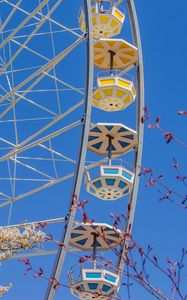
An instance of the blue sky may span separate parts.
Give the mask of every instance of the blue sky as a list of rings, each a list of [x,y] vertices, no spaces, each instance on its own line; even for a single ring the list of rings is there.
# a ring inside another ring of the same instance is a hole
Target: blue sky
[[[170,132],[186,143],[186,117],[177,115],[177,111],[186,110],[186,73],[187,21],[186,16],[187,2],[183,0],[179,3],[173,1],[135,0],[138,14],[142,40],[145,74],[145,103],[154,119],[160,114],[161,120],[161,127]],[[149,187],[145,189],[145,179],[141,179],[133,232],[134,239],[144,248],[149,244],[154,245],[154,252],[163,262],[168,256],[174,260],[179,259],[182,247],[186,245],[185,229],[187,224],[186,211],[166,201],[159,203],[159,194]],[[143,166],[154,169],[157,175],[164,174],[164,182],[183,195],[186,193],[185,188],[181,183],[177,183],[175,171],[172,167],[173,157],[181,164],[181,172],[185,174],[187,162],[186,149],[172,142],[167,145],[162,135],[156,129],[145,129],[143,157]],[[71,193],[72,179],[40,193],[19,201],[13,206],[11,223],[59,217],[66,215],[69,197]],[[39,279],[33,279],[31,275],[23,276],[24,266],[15,260],[5,262],[0,269],[0,277],[2,285],[13,281],[14,288],[3,298],[8,300],[43,299],[46,287],[46,282]],[[57,67],[57,74],[69,83],[77,87],[84,86],[85,45],[81,45]],[[96,199],[85,192],[84,185],[81,191],[81,199],[89,199],[88,210],[89,216],[99,222],[113,222],[109,216],[111,211],[117,213],[123,211],[127,200],[122,199],[116,202],[105,203]],[[105,113],[94,108],[92,114],[92,121],[97,122],[120,122],[135,129],[135,104],[123,112],[111,114]],[[80,128],[76,128],[53,141],[56,150],[61,151],[66,155],[71,155],[75,160],[78,149]],[[77,17],[81,1],[64,1],[56,12],[55,18],[68,27],[77,27]],[[22,122],[17,125],[21,141],[46,122],[41,121],[37,123],[28,122],[25,127]],[[60,95],[62,102],[62,111],[81,100],[82,95],[63,91]],[[31,260],[36,268],[41,265],[48,277],[55,257],[39,257]],[[52,58],[52,51],[48,44],[48,39],[42,38],[42,46],[39,39],[35,38],[30,44],[35,50],[40,49],[42,54]],[[69,34],[63,33],[55,38],[56,54],[76,39]],[[28,54],[24,51],[22,56],[15,61],[14,68],[43,63],[43,61],[32,56],[28,62]],[[17,111],[19,117],[28,117],[35,114],[39,117],[43,117],[42,112],[23,104],[19,105]],[[158,273],[150,269],[152,280],[160,289],[169,293],[168,282]],[[54,130],[80,119],[82,115],[81,108],[55,126]],[[141,288],[135,285],[132,289],[132,299],[154,299]],[[66,280],[66,275],[71,266],[76,263],[77,258],[68,254],[62,277],[62,283]],[[13,139],[12,126],[3,123],[1,129],[1,136]],[[66,288],[62,288],[57,291],[56,299],[74,299]],[[57,112],[57,101],[52,101],[53,93],[48,93],[45,99],[47,106]],[[67,173],[73,166],[59,163],[57,169],[59,177]],[[128,19],[120,36],[131,42]],[[63,225],[53,227],[49,226],[48,231],[54,233],[55,238],[59,238]],[[34,149],[26,155],[38,155],[48,158],[48,154],[42,150]],[[3,208],[0,213],[2,224],[7,222],[8,208]],[[42,170],[47,172],[48,168],[54,171],[50,165],[42,161],[36,163]],[[39,85],[40,89],[50,86],[54,88],[54,83],[45,79]],[[34,97],[42,104],[44,103],[44,94],[37,92]],[[17,75],[14,81],[18,84],[23,77],[31,74],[26,72]],[[30,182],[24,186],[21,184],[17,186],[17,192],[27,191]],[[24,176],[28,178],[31,174],[26,172],[21,167],[18,171],[20,177]],[[123,286],[120,292],[122,299],[126,299],[126,292]],[[7,14],[7,7],[2,8],[2,19]],[[19,18],[13,20],[10,28],[17,25]],[[87,160],[99,158],[88,153]],[[1,185],[5,192],[8,188],[3,181]],[[1,166],[1,173],[5,172],[5,165]],[[33,10],[23,1],[26,8]],[[47,24],[43,31],[48,29]],[[15,44],[12,50],[16,50]],[[54,26],[53,30],[59,28]],[[32,162],[34,167],[36,162]],[[11,113],[8,117],[12,117]]]

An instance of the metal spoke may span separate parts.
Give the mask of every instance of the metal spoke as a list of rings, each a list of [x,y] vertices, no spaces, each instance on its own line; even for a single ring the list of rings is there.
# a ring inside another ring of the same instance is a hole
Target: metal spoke
[[[19,0],[16,4],[14,8],[13,8],[11,12],[8,16],[6,20],[5,20],[0,29],[2,33],[4,29],[10,21],[12,17],[16,11],[19,6],[23,0]]]
[[[33,12],[29,14],[27,18],[25,18],[23,22],[21,22],[19,26],[17,26],[15,30],[0,44],[0,49],[1,49],[11,40],[24,25],[29,22],[29,20],[33,18],[34,14],[35,16],[36,14],[42,7],[46,5],[46,3],[50,0],[44,0]],[[19,9],[19,7],[15,5],[13,6],[17,9]]]
[[[9,226],[4,226],[4,228],[18,227],[19,228],[23,226],[23,225],[26,226],[32,225],[45,224],[47,225],[52,224],[61,223],[66,221],[66,217],[62,217],[64,218],[58,218],[52,219],[42,220],[31,222],[25,222],[17,224],[7,225]]]
[[[17,259],[27,257],[35,257],[49,255],[55,255],[57,254],[57,250],[41,250],[39,251],[30,253],[18,254],[13,256],[12,259]]]
[[[48,18],[48,20],[49,20],[54,24],[67,31],[78,37],[81,37],[81,35],[75,32],[69,28],[63,25],[55,20],[51,19],[53,18]],[[19,7],[16,8],[27,15],[30,15],[30,13]],[[12,3],[11,3],[7,0],[3,0],[3,1],[12,6],[14,7],[16,6]],[[33,16],[33,18],[39,21],[41,20],[41,19],[35,16]],[[38,14],[42,17],[46,17],[41,13],[39,12]]]
[[[47,31],[45,32],[37,33],[33,36],[37,36],[50,35],[50,30],[48,33]],[[67,32],[67,29],[65,29],[61,30],[53,30],[53,34],[61,33],[66,32]],[[27,37],[30,35],[26,34],[24,35],[17,35],[16,34],[15,39],[24,38],[22,37]],[[80,32],[80,28],[78,27],[76,28],[67,28],[70,30],[74,30],[72,31],[76,30],[79,30]],[[51,17],[50,20],[51,22]]]
[[[38,76],[41,75],[29,88],[33,87],[41,80],[46,76],[46,72],[45,74],[44,71],[49,71],[55,66],[62,60],[76,47],[86,38],[83,36],[75,42],[70,46],[63,51],[53,59],[42,67],[37,71],[27,78],[17,86],[11,91],[5,95],[0,99],[0,103],[1,103],[6,99],[10,97],[19,89],[28,83],[33,79]],[[22,98],[20,97],[13,102],[15,102],[14,105]]]
[[[46,146],[42,144],[39,144],[39,146],[47,150],[48,150],[53,153],[53,154],[58,156],[64,159],[64,160],[75,164],[76,162],[76,161],[58,152],[51,148],[49,148]]]
[[[16,162],[16,163],[21,165],[30,170],[46,177],[53,180],[54,178],[51,176],[33,167],[27,164],[23,163],[22,162],[17,159],[19,158],[14,159],[16,158],[10,158],[11,160]]]
[[[14,198],[9,197],[9,200],[2,204],[0,204],[0,208],[4,207],[11,204],[12,202],[16,202],[27,197],[32,195],[38,192],[48,188],[59,183],[69,179],[73,177],[74,175],[74,173],[71,173],[55,180],[51,181],[48,183],[30,191],[23,194],[13,199]]]
[[[25,140],[20,144],[19,143],[19,147],[21,147],[29,142],[48,129],[58,122],[58,121],[62,119],[82,105],[84,102],[83,100],[81,101],[77,104],[73,106],[64,113],[56,118],[50,123],[43,127],[38,131],[34,134]],[[12,145],[14,144],[10,143],[8,143]]]
[[[40,22],[37,26],[32,32],[29,36],[25,41],[23,44],[11,58],[9,61],[9,62],[6,63],[5,68],[2,69],[2,72],[0,72],[0,74],[9,67],[15,59],[20,53],[24,48],[24,46],[28,44],[33,37],[36,32],[42,27],[47,20],[47,16],[45,16]],[[50,16],[58,7],[63,0],[58,0],[51,10],[48,12],[48,16]],[[50,0],[44,0],[45,4],[44,5]],[[28,19],[30,17],[29,15]]]
[[[10,158],[11,157],[27,150],[32,148],[53,138],[56,137],[61,134],[68,131],[73,128],[76,127],[81,124],[81,121],[78,121],[74,123],[50,134],[28,145],[23,147],[19,147],[21,144],[15,149],[4,156],[0,158],[0,161],[3,161]]]

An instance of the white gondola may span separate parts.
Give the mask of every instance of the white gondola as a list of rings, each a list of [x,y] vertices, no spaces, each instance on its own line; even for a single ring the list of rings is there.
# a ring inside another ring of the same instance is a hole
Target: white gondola
[[[125,168],[121,166],[100,166],[100,176],[96,178],[91,179],[88,172],[86,174],[86,188],[87,192],[98,198],[102,200],[110,201],[113,200],[117,200],[128,195],[131,192],[133,184],[134,178],[134,173]]]
[[[81,278],[79,282],[74,283],[73,280],[70,283],[70,287],[72,295],[82,300],[90,300],[94,299],[101,300],[111,299],[111,297],[115,297],[118,291],[119,287],[119,276],[116,274],[111,272],[104,269],[84,269],[83,267],[81,274]]]

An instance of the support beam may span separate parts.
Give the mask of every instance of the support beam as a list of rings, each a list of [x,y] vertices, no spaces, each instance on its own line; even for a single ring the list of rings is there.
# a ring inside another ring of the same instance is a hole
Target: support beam
[[[13,156],[25,151],[38,145],[43,143],[48,140],[53,138],[81,124],[81,121],[78,121],[74,123],[69,125],[46,136],[36,141],[25,146],[23,145],[27,143],[22,143],[17,146],[12,150],[8,153],[2,157],[0,158],[0,162],[4,161],[4,160],[8,159]]]
[[[74,173],[69,173],[71,174],[66,175],[63,177],[56,179],[37,188],[23,194],[19,196],[18,196],[15,198],[14,199],[12,198],[5,202],[1,204],[0,203],[0,208],[4,207],[11,204],[12,203],[16,202],[33,194],[48,188],[59,183],[69,179],[73,177],[74,177]]]
[[[53,18],[48,18],[48,20],[49,20],[54,24],[58,26],[66,31],[67,31],[78,37],[81,37],[81,35],[68,28],[55,20],[51,19]],[[19,7],[17,7],[18,10],[26,14],[26,15],[30,15],[30,13]],[[2,1],[7,3],[8,4],[13,7],[15,7],[15,4],[12,3],[7,0],[2,0]],[[34,19],[38,21],[39,21],[41,20],[42,19],[37,17],[37,16],[33,16]],[[43,18],[44,17],[46,16],[44,15],[40,12],[38,12],[38,16],[39,15]]]
[[[33,12],[28,15],[28,17],[23,20],[9,36],[0,44],[0,49],[2,49],[14,36],[18,33],[20,29],[22,29],[24,25],[30,21],[30,19],[32,19],[34,15],[36,15],[41,9],[43,7],[47,4],[49,0],[44,0],[41,4],[37,6],[37,7]]]
[[[7,69],[13,62],[20,53],[24,48],[30,41],[33,37],[35,33],[37,33],[40,28],[44,25],[47,20],[47,17],[51,17],[49,16],[56,10],[63,0],[58,0],[51,9],[48,13],[39,23],[36,27],[31,33],[28,37],[16,52],[15,54],[11,56],[11,59],[7,62],[5,66],[0,73],[0,74],[4,73],[2,72]],[[44,0],[48,2],[50,0]]]
[[[18,259],[28,257],[35,257],[42,256],[51,255],[55,255],[57,254],[57,250],[46,251],[42,250],[40,251],[35,252],[20,254],[14,255],[14,256],[10,258],[12,259]]]
[[[15,6],[12,10],[10,14],[8,16],[4,22],[1,27],[1,31],[2,33],[4,29],[7,25],[16,11],[17,11],[17,9],[20,5],[23,0],[19,0],[15,5]]]
[[[4,226],[2,227],[5,228],[10,228],[14,227],[15,229],[15,227],[20,228],[23,226],[36,225],[40,223],[46,224],[49,225],[47,224],[52,224],[61,223],[66,221],[66,217],[62,217],[64,218],[58,218],[52,219],[42,220],[31,222],[25,222],[17,224],[10,225]]]
[[[52,255],[56,255],[58,251],[56,250],[39,250],[41,251],[32,252],[23,254],[19,254],[15,255],[12,257],[10,258],[13,259],[18,259],[24,257],[22,258],[29,257],[36,257],[41,256]],[[69,248],[67,251],[67,252],[72,253],[80,250],[77,249],[75,248]]]
[[[18,158],[12,158],[14,157],[10,158],[11,160],[15,162],[15,163],[20,165],[34,172],[36,172],[36,173],[48,178],[48,179],[52,180],[56,179],[51,176],[31,166],[20,161],[19,160]]]
[[[116,7],[120,6],[122,4],[123,0],[118,0],[116,4]]]
[[[144,103],[144,76],[143,59],[141,41],[140,33],[137,15],[135,7],[134,0],[128,0],[127,2],[130,19],[134,43],[138,50],[137,78],[137,102],[136,100],[137,106],[137,114],[136,118],[138,139],[138,147],[135,154],[135,176],[132,193],[129,197],[129,205],[130,209],[126,217],[126,222],[124,230],[127,233],[131,234],[133,224],[134,220],[136,205],[138,193],[139,181],[139,167],[141,166],[143,147],[143,143],[144,125],[141,121],[141,117],[143,113]],[[122,273],[125,262],[125,251],[128,246],[129,242],[129,238],[125,238],[121,250],[121,256],[117,264],[117,269],[119,269],[119,275],[122,276]]]
[[[55,155],[56,155],[62,158],[68,162],[70,162],[74,164],[76,163],[76,161],[58,152],[53,149],[51,149],[46,146],[42,144],[39,144],[40,147],[46,150],[47,150]]]
[[[51,60],[38,70],[24,80],[8,93],[5,95],[0,99],[0,103],[1,103],[8,98],[15,94],[16,91],[20,89],[27,84],[36,77],[42,74],[43,73],[43,75],[44,76],[40,79],[47,75],[44,73],[42,72],[47,71],[49,72],[51,70],[59,63],[76,47],[85,39],[85,36],[83,35],[72,44],[67,48],[59,54],[53,59]],[[30,89],[30,88],[31,87],[27,88]],[[15,101],[17,104],[16,100]],[[38,84],[38,81],[37,82]]]

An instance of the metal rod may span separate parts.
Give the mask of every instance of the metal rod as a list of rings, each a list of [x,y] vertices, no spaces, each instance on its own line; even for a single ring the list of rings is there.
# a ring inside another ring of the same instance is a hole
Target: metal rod
[[[73,43],[67,48],[59,54],[54,58],[47,63],[38,70],[28,77],[9,92],[0,99],[0,103],[1,103],[5,100],[10,97],[18,90],[27,84],[36,77],[42,74],[46,76],[45,71],[49,72],[55,66],[59,63],[76,47],[85,39],[84,35],[83,35]]]
[[[19,228],[23,226],[36,225],[40,223],[43,224],[51,224],[65,222],[67,218],[65,217],[61,218],[59,218],[51,219],[43,220],[31,222],[25,222],[17,224],[10,225],[6,226],[3,226],[3,228],[8,228],[17,227]]]
[[[4,160],[8,159],[13,156],[20,153],[32,148],[41,144],[48,140],[58,136],[76,127],[81,124],[81,121],[77,121],[67,126],[48,135],[41,138],[42,139],[36,140],[36,141],[25,146],[19,148],[20,145],[18,145],[18,147],[12,150],[4,156],[0,158],[0,161],[4,161]]]
[[[5,70],[4,71],[4,67],[0,73],[0,74],[7,69],[13,62],[16,58],[21,52],[24,48],[24,46],[26,46],[33,37],[35,33],[37,33],[42,26],[44,25],[47,20],[47,16],[49,16],[56,10],[63,0],[58,0],[53,6],[46,16],[42,19],[41,19],[39,23],[26,39],[24,42],[14,54],[6,64],[5,66]],[[47,4],[48,2],[50,0],[47,0]]]
[[[10,258],[13,259],[18,259],[24,257],[24,258],[27,257],[32,257],[48,255],[55,255],[57,252],[57,250],[52,250],[48,251],[40,251],[29,253],[17,254]]]
[[[93,236],[93,256],[92,254],[93,262],[93,266],[95,270],[96,268],[96,262],[97,248],[97,239],[99,235],[96,233],[95,232],[91,233]]]
[[[100,12],[103,13],[104,9],[103,5],[103,1],[100,1]]]
[[[20,5],[23,0],[19,0],[15,5],[15,6],[12,10],[10,14],[8,16],[4,22],[1,27],[1,32],[3,33],[4,28],[5,28],[11,19],[13,15],[14,15],[17,10],[17,7],[20,6]]]
[[[13,259],[17,259],[23,257],[35,257],[49,255],[56,255],[58,251],[56,250],[41,250],[39,251],[27,253],[24,253],[16,254],[12,257],[10,258]],[[66,251],[68,251],[68,253],[72,253],[80,250],[75,248],[74,248],[70,248]]]
[[[24,22],[21,22],[11,34],[0,44],[0,49],[2,49],[16,34],[25,24],[29,22],[30,18],[31,20],[33,16],[36,15],[41,8],[46,5],[46,3],[50,0],[44,0],[33,12],[28,15],[29,16],[22,21]]]
[[[112,151],[111,153],[112,147],[112,140],[110,136],[109,139],[109,164],[111,167],[111,159]]]
[[[110,75],[113,76],[113,69],[114,61],[114,57],[116,53],[111,50],[108,51],[110,55]]]
[[[9,200],[1,204],[0,203],[0,208],[4,207],[12,203],[13,202],[15,202],[27,197],[42,190],[46,189],[52,186],[61,182],[69,179],[73,177],[74,177],[74,173],[70,173],[70,174],[64,176],[60,178],[50,181],[50,182],[43,185],[27,192],[18,196],[15,198],[8,198]]]
[[[87,64],[86,85],[85,100],[84,117],[83,115],[84,120],[83,125],[81,138],[81,142],[74,180],[72,192],[72,196],[70,200],[69,213],[69,219],[62,233],[61,242],[64,242],[65,247],[59,249],[55,262],[51,277],[59,281],[66,254],[65,248],[68,247],[69,242],[75,218],[77,208],[75,204],[78,200],[83,177],[86,155],[90,125],[90,121],[92,104],[93,77],[93,47],[92,24],[91,0],[84,0],[85,16],[86,25],[87,31]],[[56,290],[53,286],[53,282],[50,282],[45,296],[45,300],[53,300],[55,295]]]
[[[119,1],[115,4],[117,8],[119,6],[120,6],[123,1],[124,0],[117,0]]]
[[[78,37],[82,36],[81,35],[75,32],[69,28],[68,28],[55,20],[50,17],[46,18],[52,22],[52,23],[69,32]],[[27,15],[30,15],[30,12],[28,12],[12,3],[7,0],[2,0],[11,6],[24,13]],[[36,16],[33,16],[33,20],[34,19],[38,21],[42,21],[40,20],[42,19]],[[42,18],[46,17],[40,12],[38,12],[38,16],[39,14]]]
[[[108,139],[108,160],[109,166],[111,166],[112,158],[112,140],[115,138],[111,137],[113,136],[107,135]]]

